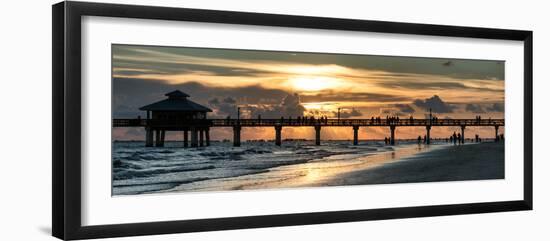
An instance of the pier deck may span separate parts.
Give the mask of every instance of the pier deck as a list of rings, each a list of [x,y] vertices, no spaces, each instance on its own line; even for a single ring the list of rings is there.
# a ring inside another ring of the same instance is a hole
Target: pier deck
[[[184,146],[188,146],[188,132],[191,132],[191,147],[203,146],[203,139],[206,138],[206,146],[209,146],[209,129],[215,127],[229,127],[233,128],[233,142],[234,146],[240,146],[240,136],[241,128],[246,127],[275,127],[275,141],[276,145],[281,145],[281,132],[284,127],[315,127],[316,135],[315,144],[320,146],[320,133],[322,128],[327,127],[352,127],[354,136],[353,144],[358,145],[358,131],[360,127],[389,127],[390,131],[390,144],[395,146],[395,129],[398,127],[416,127],[420,126],[426,128],[426,143],[430,145],[430,131],[432,127],[447,126],[457,126],[461,128],[460,142],[464,143],[464,136],[466,127],[478,126],[495,127],[495,140],[499,140],[499,127],[505,125],[504,119],[397,119],[322,119],[304,118],[302,119],[281,118],[277,119],[207,119],[197,120],[137,119],[113,119],[112,123],[113,127],[143,127],[147,130],[146,139],[146,146],[153,146],[153,132],[155,132],[156,146],[163,146],[165,133],[167,131],[184,131]]]

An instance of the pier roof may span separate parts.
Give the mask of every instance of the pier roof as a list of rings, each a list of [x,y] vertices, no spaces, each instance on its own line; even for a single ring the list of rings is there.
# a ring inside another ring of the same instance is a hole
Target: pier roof
[[[194,112],[213,112],[210,108],[204,106],[187,99],[187,97],[191,97],[185,93],[178,90],[175,90],[164,95],[169,97],[164,100],[153,103],[139,108],[140,110],[153,111],[173,111]]]

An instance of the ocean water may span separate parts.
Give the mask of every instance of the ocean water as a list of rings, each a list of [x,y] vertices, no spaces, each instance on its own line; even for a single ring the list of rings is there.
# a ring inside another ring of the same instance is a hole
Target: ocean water
[[[351,145],[351,141],[324,141],[321,146],[315,146],[313,142],[305,141],[294,142],[286,140],[281,147],[275,146],[273,142],[243,142],[241,147],[233,147],[231,142],[212,142],[210,147],[190,148],[183,148],[181,142],[166,142],[164,147],[144,147],[144,142],[128,141],[118,141],[113,143],[112,166],[112,195],[130,195],[161,192],[213,190],[229,190],[251,188],[285,187],[314,185],[313,175],[316,179],[327,178],[335,173],[349,171],[355,168],[364,168],[366,164],[397,159],[433,148],[422,145],[418,145],[414,141],[408,142],[401,141],[398,146],[393,147],[377,141],[364,141],[356,146]]]

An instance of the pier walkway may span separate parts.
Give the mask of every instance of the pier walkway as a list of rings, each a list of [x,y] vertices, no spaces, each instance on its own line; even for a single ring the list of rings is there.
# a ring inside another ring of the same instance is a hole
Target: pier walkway
[[[212,119],[190,120],[128,119],[113,119],[112,123],[113,127],[145,127],[148,133],[146,137],[147,143],[152,144],[152,131],[156,131],[156,140],[157,146],[163,146],[165,131],[184,131],[184,146],[187,146],[187,132],[191,131],[191,146],[203,146],[204,135],[206,135],[206,146],[209,146],[209,129],[216,127],[229,127],[233,128],[234,135],[233,142],[234,146],[240,146],[240,136],[241,128],[246,127],[271,127],[275,128],[275,141],[276,145],[281,145],[281,132],[283,127],[314,127],[316,132],[315,144],[320,145],[320,133],[322,128],[327,127],[352,127],[354,135],[353,144],[358,145],[358,131],[360,127],[389,127],[390,131],[390,144],[395,145],[395,129],[398,127],[416,127],[421,126],[426,128],[426,143],[430,144],[430,131],[432,127],[445,126],[456,126],[461,128],[461,142],[464,142],[464,134],[466,127],[480,126],[491,127],[495,127],[495,139],[498,139],[499,131],[499,127],[505,125],[504,119],[413,119],[409,118],[397,119],[377,119],[373,118],[369,119],[332,119],[296,118],[282,118],[278,119]]]

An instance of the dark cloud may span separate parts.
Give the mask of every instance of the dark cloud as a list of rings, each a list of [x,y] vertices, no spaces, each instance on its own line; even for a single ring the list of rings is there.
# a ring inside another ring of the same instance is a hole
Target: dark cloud
[[[434,95],[434,96],[424,100],[418,99],[414,100],[413,103],[415,105],[422,108],[427,109],[431,108],[433,112],[440,113],[449,113],[453,112],[456,107],[446,103],[437,95]]]
[[[235,104],[237,101],[234,99],[230,97],[226,97],[223,101],[223,103],[231,104]]]
[[[211,105],[216,105],[220,103],[221,102],[217,99],[219,98],[215,98],[210,100],[207,102]]]
[[[200,64],[160,62],[141,60],[117,60],[113,62],[114,75],[120,75],[129,77],[144,74],[183,74],[201,72],[205,72],[215,76],[255,76],[273,73],[272,71],[268,71],[248,68],[244,67],[223,66],[219,66],[207,64]],[[133,69],[131,70],[124,70],[126,69]]]
[[[348,112],[344,111],[340,111],[340,117],[343,118],[358,117],[363,115],[360,111],[356,109],[352,109],[352,110]],[[337,113],[337,112],[334,112],[336,117]]]
[[[226,97],[223,101],[219,102],[218,98],[211,99],[208,103],[211,105],[209,106],[213,111],[214,112],[210,114],[210,117],[220,118],[224,118],[227,116],[236,117],[237,115],[238,105],[237,107],[236,102],[233,98],[229,97]]]
[[[497,92],[501,93],[504,91],[500,89],[494,89],[481,87],[477,87],[467,86],[461,83],[453,82],[427,82],[419,80],[413,81],[401,81],[383,82],[378,84],[386,87],[399,88],[425,90],[465,90],[482,91]]]
[[[482,106],[478,104],[467,104],[465,110],[470,112],[477,113],[485,113],[485,112]]]
[[[113,116],[117,118],[134,118],[139,115],[144,116],[144,112],[137,110],[141,107],[166,98],[164,94],[172,91],[178,89],[190,95],[190,99],[198,103],[206,106],[215,105],[216,101],[220,103],[233,100],[240,103],[249,103],[271,105],[279,105],[284,97],[290,94],[282,90],[266,89],[259,86],[251,86],[239,88],[210,87],[194,82],[173,85],[162,81],[157,81],[148,79],[130,78],[113,78]],[[222,107],[229,112],[230,106],[231,105]],[[232,100],[225,100],[228,96]],[[208,102],[213,101],[213,103]]]
[[[407,104],[396,104],[395,107],[400,111],[398,112],[407,113],[413,113],[415,112],[414,108],[411,108],[413,107]]]
[[[494,103],[493,105],[487,108],[487,111],[492,112],[504,112],[504,104],[502,103]]]
[[[162,53],[178,56],[183,56],[251,62],[266,61],[293,64],[332,65],[337,65],[352,68],[361,69],[378,70],[397,73],[426,74],[438,75],[464,79],[504,79],[504,65],[502,61],[489,60],[451,59],[412,57],[338,54],[330,53],[312,53],[273,51],[240,50],[224,49],[177,47],[147,46],[113,45],[112,51],[114,56],[155,58],[156,55],[142,51]],[[157,62],[153,64],[143,60],[142,61],[123,59],[115,59],[114,64],[118,67],[118,62],[129,62],[135,67],[148,67],[155,66],[156,70],[179,72],[183,69],[188,69],[208,71],[218,75],[238,75],[245,74],[256,75],[255,70],[240,66],[236,68],[230,67],[211,66],[207,64],[194,66],[186,66],[179,64],[161,63]],[[452,65],[446,66],[444,61],[452,62]]]
[[[283,98],[279,104],[269,105],[261,105],[249,107],[246,108],[250,111],[252,117],[260,116],[263,118],[269,118],[292,117],[303,116],[306,109],[305,109],[301,103],[300,96],[297,94],[291,95],[293,94],[289,94]]]
[[[327,91],[319,94],[302,96],[302,100],[305,102],[319,102],[342,101],[360,101],[383,102],[387,102],[406,101],[411,99],[401,96],[384,94],[372,93],[355,93],[345,92],[335,93],[331,91]]]

